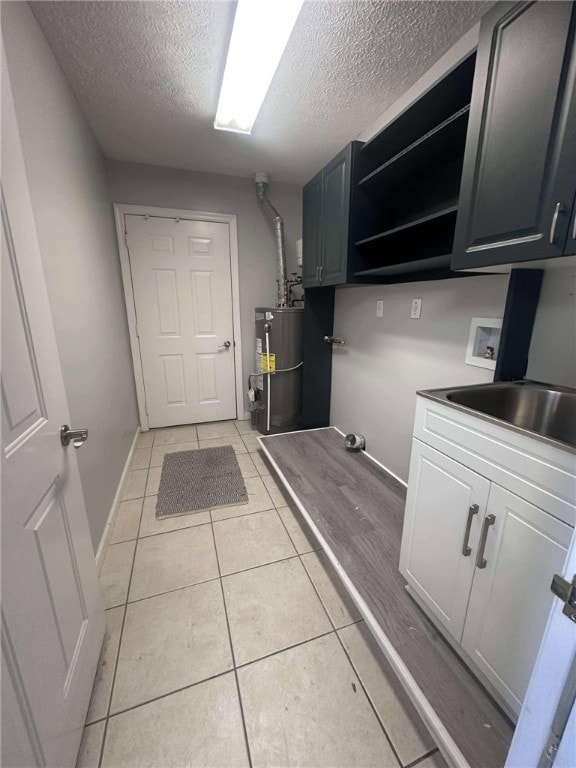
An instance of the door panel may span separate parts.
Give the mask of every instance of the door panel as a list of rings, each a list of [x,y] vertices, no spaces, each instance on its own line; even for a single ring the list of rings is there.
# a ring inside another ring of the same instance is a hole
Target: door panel
[[[474,571],[474,563],[482,519],[488,497],[489,481],[445,456],[414,439],[413,444],[400,563],[400,569],[412,589],[458,642],[461,638]],[[462,552],[469,511],[472,505],[478,505],[478,512],[471,516],[472,523],[468,540],[471,552],[465,556]]]
[[[322,262],[322,241],[321,237],[322,217],[322,173],[320,172],[304,187],[303,194],[303,284],[305,288],[319,285],[318,269]]]
[[[227,224],[222,223],[132,215],[126,215],[125,219],[148,415],[150,427],[211,421],[236,417],[236,404],[229,229]],[[221,346],[226,341],[230,342],[230,348]]]
[[[347,275],[348,236],[350,196],[351,149],[351,143],[332,160],[323,171],[322,222],[322,263],[321,284],[326,285],[334,285],[346,283]]]
[[[576,146],[576,109],[573,98],[576,67],[573,51],[574,39],[574,4],[565,2],[500,3],[484,17],[481,28],[454,247],[454,268],[466,268],[563,255],[575,188]],[[553,238],[551,232],[557,204],[558,212]]]
[[[562,571],[573,530],[569,526],[522,499],[492,483],[486,512],[495,516],[495,523],[490,528],[485,550],[486,568],[476,570],[463,637],[462,646],[515,712],[519,713],[554,597],[549,588],[554,573]]]
[[[6,68],[3,60],[2,105],[2,463],[1,571],[2,591],[2,765],[19,766],[43,765],[72,767],[75,763],[104,631],[104,619],[91,540],[74,448],[65,449],[60,443],[60,425],[70,422],[26,177]]]

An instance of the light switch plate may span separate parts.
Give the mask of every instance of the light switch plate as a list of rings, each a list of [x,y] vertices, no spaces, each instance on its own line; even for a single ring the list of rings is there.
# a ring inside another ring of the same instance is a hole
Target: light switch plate
[[[419,319],[421,316],[421,312],[422,298],[413,298],[411,306],[411,319]]]
[[[378,318],[382,318],[383,316],[384,303],[383,300],[377,300],[376,305],[376,317]]]

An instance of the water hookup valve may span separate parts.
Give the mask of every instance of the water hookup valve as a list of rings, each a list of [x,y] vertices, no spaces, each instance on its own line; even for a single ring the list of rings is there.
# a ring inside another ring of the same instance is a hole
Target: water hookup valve
[[[364,436],[351,433],[345,436],[345,446],[347,450],[356,451],[365,450],[365,440]]]

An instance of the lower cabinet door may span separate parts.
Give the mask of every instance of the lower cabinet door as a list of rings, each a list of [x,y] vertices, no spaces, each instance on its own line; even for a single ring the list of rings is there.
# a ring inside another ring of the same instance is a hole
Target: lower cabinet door
[[[554,573],[561,573],[572,534],[570,527],[537,507],[492,483],[486,515],[494,515],[494,523],[489,526],[484,553],[485,568],[476,568],[463,636],[462,647],[515,713],[519,713],[554,597],[549,589]]]
[[[401,551],[400,568],[412,591],[454,638],[460,643],[475,568],[474,566],[482,519],[485,513],[490,485],[489,481],[455,461],[417,440],[413,440],[409,482]]]

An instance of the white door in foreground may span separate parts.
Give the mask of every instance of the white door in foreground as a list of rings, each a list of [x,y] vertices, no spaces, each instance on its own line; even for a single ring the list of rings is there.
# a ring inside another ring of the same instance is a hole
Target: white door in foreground
[[[2,616],[1,765],[12,768],[39,766],[67,768],[75,764],[104,631],[104,619],[91,540],[74,448],[61,445],[60,426],[70,423],[66,399],[11,94],[3,56],[2,83],[2,459],[1,577],[2,581]]]
[[[563,613],[564,605],[559,599],[554,599],[522,708],[506,763],[506,768],[533,768],[554,763],[563,768],[573,768],[576,762],[574,706],[571,713],[561,703],[565,686],[573,684],[573,663],[576,656],[576,625]],[[576,532],[572,531],[572,538],[564,566],[560,573],[569,583],[576,575]],[[552,731],[557,731],[559,725],[564,723],[566,716],[568,721],[556,758],[546,762],[542,760],[552,741]]]
[[[229,225],[224,223],[126,214],[125,220],[146,399],[150,428],[236,418],[236,400]]]

